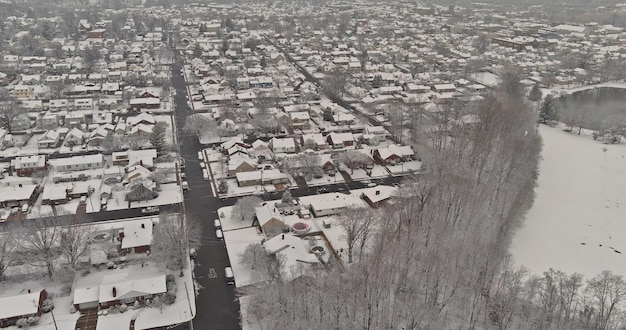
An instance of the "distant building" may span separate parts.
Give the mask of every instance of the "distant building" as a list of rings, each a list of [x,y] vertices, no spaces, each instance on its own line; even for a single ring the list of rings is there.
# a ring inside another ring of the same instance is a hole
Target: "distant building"
[[[65,158],[56,159],[49,162],[52,167],[56,170],[60,172],[67,172],[84,170],[95,169],[103,168],[105,162],[103,154],[95,154],[97,155],[76,156]]]

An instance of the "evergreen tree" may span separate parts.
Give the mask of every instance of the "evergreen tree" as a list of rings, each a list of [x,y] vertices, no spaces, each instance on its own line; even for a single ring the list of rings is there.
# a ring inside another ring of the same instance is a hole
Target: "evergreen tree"
[[[535,102],[540,101],[542,97],[542,93],[540,89],[538,84],[535,84],[530,91],[528,95],[528,99],[533,102]]]
[[[552,95],[547,95],[541,104],[540,108],[539,117],[541,122],[545,124],[553,124],[560,119],[556,108],[556,101]]]
[[[285,190],[283,193],[281,200],[282,205],[285,207],[292,206],[293,204],[293,198],[289,190]]]
[[[157,122],[154,126],[152,132],[150,136],[149,141],[153,147],[157,150],[157,153],[160,157],[164,151],[165,151],[167,147],[167,143],[165,138],[166,136],[166,124],[163,122]]]
[[[200,58],[202,55],[203,51],[201,47],[197,42],[193,50],[193,56],[196,58]]]

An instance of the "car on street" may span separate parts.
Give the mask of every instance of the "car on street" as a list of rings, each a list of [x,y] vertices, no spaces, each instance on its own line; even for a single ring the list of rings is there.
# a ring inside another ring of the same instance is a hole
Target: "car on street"
[[[214,221],[214,225],[215,229],[221,229],[221,223],[219,219],[215,219]]]
[[[18,207],[13,207],[11,210],[11,214],[14,215],[15,215],[19,212],[20,208]]]
[[[191,259],[195,259],[197,256],[197,252],[195,248],[190,248],[189,250],[189,254]]]
[[[181,185],[183,190],[185,191],[189,189],[189,186],[187,181],[182,181]]]
[[[223,239],[223,233],[221,229],[216,229],[216,237],[219,239]]]
[[[159,214],[160,212],[160,210],[158,206],[148,206],[150,207],[143,208],[141,211],[142,214],[146,215],[150,215]]]
[[[235,284],[234,275],[231,267],[225,267],[225,275],[226,283],[230,285],[234,285]]]

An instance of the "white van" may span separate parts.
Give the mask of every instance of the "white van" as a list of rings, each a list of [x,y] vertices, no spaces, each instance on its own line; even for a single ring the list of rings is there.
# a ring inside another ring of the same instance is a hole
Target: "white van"
[[[203,151],[202,153],[202,151],[198,151],[198,157],[199,161],[204,161]]]
[[[187,181],[182,181],[182,189],[185,191],[189,189],[189,186]]]
[[[219,239],[223,239],[223,233],[220,229],[216,229],[216,237]]]
[[[29,209],[29,204],[23,204],[21,208],[21,212],[24,213],[28,213]]]
[[[227,284],[232,285],[236,284],[235,283],[234,275],[231,267],[226,267],[225,270],[225,276]]]
[[[214,225],[215,229],[221,229],[221,223],[219,219],[215,219],[214,221]]]
[[[207,169],[202,169],[203,177],[204,180],[209,180],[209,178],[208,174]]]

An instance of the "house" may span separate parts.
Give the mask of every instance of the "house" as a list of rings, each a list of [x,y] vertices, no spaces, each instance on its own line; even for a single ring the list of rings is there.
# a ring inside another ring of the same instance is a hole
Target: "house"
[[[394,196],[396,189],[393,187],[384,185],[380,185],[372,188],[367,188],[362,191],[361,197],[370,207],[376,209],[384,206],[385,202]]]
[[[130,278],[127,272],[119,273],[105,275],[99,285],[93,285],[75,288],[73,298],[73,304],[76,309],[83,311],[87,309],[94,309],[99,307],[106,308],[122,304],[131,305],[136,301],[142,301],[163,295],[167,290],[166,276],[163,274],[149,276],[143,275],[137,275]]]
[[[104,38],[104,35],[106,31],[107,30],[99,28],[101,29],[94,29],[90,31],[87,32],[87,38],[92,39],[99,39]]]
[[[105,128],[101,126],[89,133],[88,142],[89,146],[97,146],[101,145],[103,141],[108,137],[109,131]]]
[[[47,299],[47,293],[45,289],[34,290],[30,289],[26,289],[15,295],[9,295],[0,297],[0,327],[4,328],[15,325],[19,319],[34,316],[40,316],[42,313],[42,303]]]
[[[224,142],[220,145],[220,149],[224,154],[228,154],[228,150],[234,146],[236,145],[241,147],[245,149],[249,147],[249,145],[243,142],[243,140],[239,137],[234,137],[229,140],[225,142]]]
[[[125,196],[125,200],[129,202],[134,202],[145,201],[154,199],[158,196],[158,192],[154,191],[145,185],[147,184],[151,185],[154,183],[151,181],[147,182],[143,181],[137,183],[128,185],[128,191]]]
[[[47,169],[46,156],[44,155],[33,155],[31,156],[21,157],[17,157],[14,162],[14,168],[16,172],[17,176],[31,176],[35,172],[44,171]]]
[[[142,181],[149,178],[152,175],[151,171],[140,165],[134,165],[128,169],[127,179],[126,179],[129,184],[136,182]]]
[[[308,112],[304,111],[300,112],[290,112],[289,115],[291,126],[295,129],[310,129],[310,116]]]
[[[42,193],[42,204],[53,205],[65,204],[69,201],[68,188],[66,184],[46,184]]]
[[[93,169],[99,169],[104,167],[105,160],[103,154],[97,154],[93,155],[75,156],[67,158],[61,158],[49,161],[50,165],[58,172],[66,172],[86,170]]]
[[[332,116],[332,120],[335,124],[340,125],[353,125],[355,122],[355,116],[349,113],[337,113],[339,114],[335,114]]]
[[[284,225],[284,221],[277,209],[273,206],[266,204],[266,205],[255,208],[255,217],[257,222],[259,226],[266,235],[270,235],[280,233]]]
[[[453,84],[436,84],[431,86],[431,90],[438,93],[455,92],[456,90],[456,86]]]
[[[329,134],[328,135],[326,139],[327,139],[328,144],[332,146],[332,148],[341,148],[349,146],[352,146],[354,143],[354,138],[352,133],[337,133],[333,132]]]
[[[309,267],[320,264],[320,262],[316,255],[310,252],[310,248],[309,241],[304,240],[297,236],[286,234],[280,234],[282,235],[277,235],[263,242],[262,244],[267,254],[271,256],[274,255],[281,257],[283,268],[282,270],[285,275],[284,281],[292,280],[304,273],[303,267]]]
[[[150,248],[153,236],[153,223],[151,219],[144,219],[142,220],[125,222],[123,230],[118,233],[119,237],[121,240],[121,244],[120,248],[122,253],[126,254],[133,253],[146,253]]]
[[[304,134],[301,136],[300,143],[303,147],[303,148],[310,149],[318,150],[327,149],[328,145],[322,134],[318,133],[313,133],[309,134]]]
[[[326,194],[322,194],[318,195],[318,198],[311,200],[310,207],[312,213],[314,217],[318,217],[339,214],[345,211],[348,207],[355,206],[363,206],[363,202],[357,197],[351,194],[333,193]]]
[[[276,153],[295,153],[296,151],[296,147],[295,142],[293,138],[272,138],[270,141],[269,145],[273,152]]]
[[[143,109],[156,109],[160,108],[160,99],[156,98],[150,98],[152,97],[148,98],[134,98],[129,101],[130,106],[131,110],[133,110],[137,111]]]
[[[141,113],[138,115],[133,117],[129,117],[127,120],[127,125],[131,126],[135,126],[139,124],[149,125],[153,125],[157,122],[153,115],[146,113]]]
[[[77,128],[75,127],[74,127],[67,133],[64,139],[64,145],[68,147],[76,146],[77,145],[81,145],[84,143],[85,133]]]
[[[60,140],[60,136],[56,131],[52,130],[47,130],[38,140],[38,147],[42,149],[51,148],[56,148],[59,144]]]
[[[0,207],[9,207],[20,206],[24,204],[29,204],[33,202],[36,198],[36,188],[39,186],[32,184],[20,184],[16,186],[4,186],[0,187]]]
[[[287,175],[283,173],[276,169],[269,170],[261,170],[246,172],[240,172],[235,174],[239,187],[271,184],[281,184],[288,183],[289,179]]]
[[[240,155],[236,156],[230,157],[228,164],[228,176],[231,177],[237,173],[255,171],[257,170],[256,161],[244,155]]]
[[[83,98],[81,99],[75,99],[74,102],[74,106],[76,110],[92,110],[93,108],[93,99],[89,98]]]
[[[389,146],[386,148],[380,148],[373,151],[373,157],[378,163],[386,165],[390,165],[399,163],[405,161],[410,161],[415,154],[413,150],[410,146]]]

